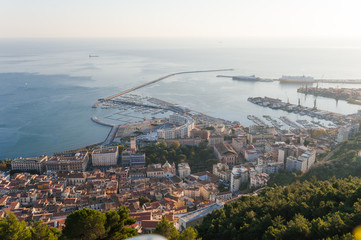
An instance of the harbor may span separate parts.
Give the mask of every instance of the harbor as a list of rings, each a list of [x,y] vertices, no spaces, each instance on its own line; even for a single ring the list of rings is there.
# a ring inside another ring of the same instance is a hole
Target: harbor
[[[317,109],[316,104],[316,100],[313,108],[306,107],[299,104],[297,105],[283,102],[279,99],[271,98],[267,97],[261,98],[263,97],[249,97],[248,100],[249,101],[260,106],[269,108],[273,109],[277,109],[297,114],[304,116],[305,115],[311,117],[329,121],[333,123],[333,125],[342,125],[345,121],[345,115]],[[288,125],[291,124],[288,120],[287,122],[283,121]],[[299,127],[299,125],[291,123],[293,125]],[[329,125],[332,126],[332,124]]]

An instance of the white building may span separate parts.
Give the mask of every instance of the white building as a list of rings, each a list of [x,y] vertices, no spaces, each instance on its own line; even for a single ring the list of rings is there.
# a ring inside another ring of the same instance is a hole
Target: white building
[[[230,182],[231,178],[231,170],[230,170],[228,165],[223,163],[218,163],[213,165],[213,174],[220,178],[221,179],[227,182]]]
[[[194,129],[194,119],[186,115],[172,114],[169,118],[169,122],[171,123],[181,125],[174,128],[162,129],[157,130],[157,137],[160,138],[167,139],[182,138],[186,138],[190,137],[191,133],[191,130]]]
[[[262,187],[267,185],[269,179],[269,175],[266,173],[259,173],[250,177],[250,188],[257,188]]]
[[[232,193],[238,191],[243,183],[247,183],[249,180],[249,169],[242,167],[233,167],[231,174],[231,182],[230,189]]]
[[[191,174],[191,170],[188,163],[179,163],[178,166],[178,171],[179,177],[183,179],[184,178],[190,175]]]
[[[336,137],[336,141],[338,142],[342,142],[342,141],[347,139],[353,136],[358,132],[359,128],[359,124],[348,124],[339,128],[338,133]]]
[[[39,157],[29,158],[24,158],[20,157],[15,159],[11,162],[11,166],[12,170],[18,170],[25,171],[34,170],[39,172],[40,173],[44,172],[45,170],[45,163],[48,159],[48,157],[44,155],[43,155]]]
[[[97,149],[92,152],[92,165],[95,166],[112,166],[117,165],[117,163],[119,156],[118,147],[108,147],[110,148],[105,148]]]

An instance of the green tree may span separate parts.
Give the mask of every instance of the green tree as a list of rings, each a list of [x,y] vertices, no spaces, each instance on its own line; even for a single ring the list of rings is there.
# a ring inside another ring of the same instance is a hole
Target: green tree
[[[31,239],[34,240],[57,240],[60,234],[60,231],[57,229],[53,227],[49,227],[41,221],[37,221],[31,228]]]
[[[31,235],[30,230],[26,228],[26,223],[23,221],[20,222],[17,218],[13,213],[6,213],[6,216],[0,219],[0,239],[5,240],[26,240],[31,239]]]
[[[197,234],[196,230],[190,227],[187,228],[180,234],[178,239],[181,240],[196,240],[197,238]]]
[[[94,240],[101,237],[105,235],[105,229],[104,225],[106,221],[106,216],[104,214],[92,209],[85,208],[74,212],[70,214],[67,218],[65,222],[65,227],[62,233],[66,239],[75,239]]]
[[[129,218],[129,213],[128,209],[124,206],[122,206],[117,210],[119,211],[112,210],[107,212],[106,215],[106,221],[105,225],[106,233],[106,237],[103,239],[112,240],[117,240],[124,239],[138,235],[137,231],[133,228],[125,227],[126,225],[130,225],[136,222],[133,218]]]
[[[173,143],[172,141],[171,148],[174,149],[175,149],[175,150],[180,148],[180,142],[178,141],[174,141]]]
[[[178,238],[179,234],[171,221],[170,223],[166,217],[163,217],[161,221],[157,224],[156,228],[153,233],[155,233],[163,236],[171,240],[175,240]]]
[[[139,199],[139,205],[142,207],[145,203],[149,202],[148,203],[152,201],[148,198],[144,196],[140,196]]]

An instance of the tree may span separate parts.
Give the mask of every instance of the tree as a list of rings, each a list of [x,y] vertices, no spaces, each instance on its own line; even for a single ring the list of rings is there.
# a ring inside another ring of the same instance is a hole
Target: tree
[[[60,231],[57,229],[53,227],[49,227],[41,221],[37,221],[32,227],[30,231],[31,231],[31,239],[34,240],[57,240],[59,235],[60,235]]]
[[[94,240],[102,236],[104,236],[105,232],[105,226],[106,218],[105,214],[104,214],[92,209],[85,208],[74,212],[70,214],[67,218],[65,222],[65,227],[63,230],[63,234],[66,239],[75,239]]]
[[[23,221],[20,222],[17,218],[13,213],[6,213],[6,217],[1,218],[0,221],[0,239],[5,240],[26,240],[31,239],[31,235],[30,231],[26,227],[26,223]]]
[[[181,240],[196,240],[197,236],[197,234],[196,230],[190,227],[187,228],[180,234],[178,239]]]
[[[137,231],[133,228],[125,227],[126,225],[130,225],[135,223],[135,219],[131,218],[129,218],[129,213],[128,209],[124,206],[122,206],[117,210],[119,211],[112,210],[107,212],[106,215],[106,221],[105,225],[106,233],[106,237],[103,239],[112,240],[117,240],[124,239],[138,235]]]
[[[149,202],[148,203],[152,201],[148,198],[144,196],[140,196],[139,199],[139,205],[142,207],[145,203]]]
[[[156,228],[153,233],[159,234],[171,240],[175,240],[177,239],[179,235],[178,232],[174,226],[173,223],[169,222],[167,218],[165,217],[163,217],[161,221],[157,224]]]
[[[178,141],[174,141],[173,143],[172,141],[171,148],[174,149],[175,149],[175,150],[180,148],[180,142]]]

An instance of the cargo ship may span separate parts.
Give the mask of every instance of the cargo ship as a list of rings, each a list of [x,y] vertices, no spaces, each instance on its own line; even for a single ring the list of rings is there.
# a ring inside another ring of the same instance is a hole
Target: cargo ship
[[[254,76],[256,75],[253,75],[249,76],[233,76],[232,78],[233,80],[242,81],[260,81],[261,79],[261,78]]]
[[[283,76],[280,78],[279,79],[280,82],[289,83],[314,83],[315,81],[314,77],[306,76],[302,75],[304,76]]]

